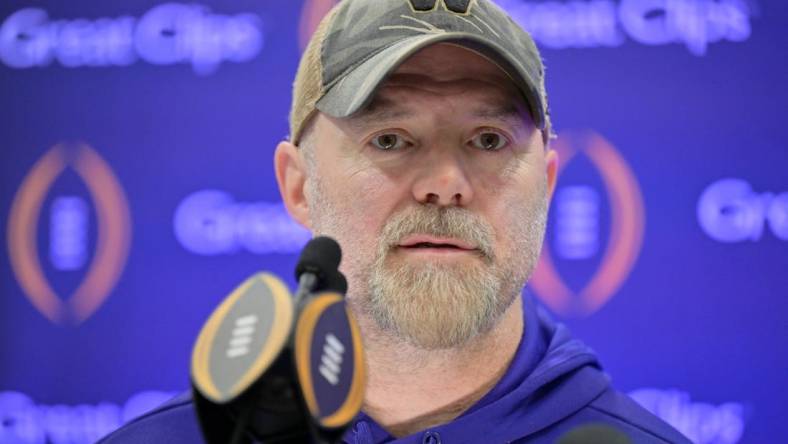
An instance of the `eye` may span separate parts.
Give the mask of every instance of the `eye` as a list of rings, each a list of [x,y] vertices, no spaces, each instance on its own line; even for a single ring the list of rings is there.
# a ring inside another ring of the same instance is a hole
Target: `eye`
[[[397,134],[391,133],[385,133],[376,136],[372,138],[371,143],[377,148],[384,151],[400,149],[406,144],[404,138]]]
[[[472,145],[476,148],[486,151],[495,151],[499,150],[508,144],[509,141],[507,137],[498,132],[490,130],[486,130],[479,133],[471,140]]]

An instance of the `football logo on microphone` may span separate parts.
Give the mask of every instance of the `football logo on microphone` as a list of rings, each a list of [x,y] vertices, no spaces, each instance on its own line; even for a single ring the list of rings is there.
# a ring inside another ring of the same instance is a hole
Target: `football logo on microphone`
[[[561,134],[552,146],[559,154],[559,175],[565,175],[567,167],[579,160],[576,175],[560,180],[551,205],[551,223],[539,263],[529,284],[541,300],[554,311],[565,316],[588,316],[602,307],[615,295],[632,269],[641,249],[644,230],[644,204],[638,183],[629,166],[613,145],[595,132]],[[598,173],[599,185],[594,184],[593,169]],[[591,275],[585,284],[579,284],[580,278]],[[559,268],[571,279],[562,278]],[[602,189],[606,199],[597,191]]]
[[[130,215],[125,195],[111,168],[95,151],[85,144],[69,145],[59,143],[38,160],[24,179],[12,203],[7,230],[8,249],[11,267],[20,286],[35,308],[53,323],[77,325],[87,319],[100,307],[112,290],[124,268],[129,250],[131,231]],[[83,279],[73,290],[62,292],[71,296],[65,298],[60,296],[46,275],[55,272],[59,275],[88,268]],[[72,170],[87,190],[93,210],[82,192],[71,192],[66,195],[51,192],[60,178],[66,174]],[[39,256],[48,256],[49,264],[43,264]],[[41,239],[48,240],[48,245],[38,245]],[[91,223],[95,223],[96,229],[90,230]],[[95,232],[95,239],[91,239],[91,232]],[[46,229],[38,230],[42,224]]]

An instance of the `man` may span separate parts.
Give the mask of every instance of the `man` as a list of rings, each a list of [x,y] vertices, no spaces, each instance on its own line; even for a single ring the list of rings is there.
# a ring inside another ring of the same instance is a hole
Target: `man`
[[[275,168],[283,200],[293,218],[315,233],[336,238],[345,253],[341,269],[349,280],[348,301],[361,327],[368,366],[368,378],[363,411],[343,438],[349,443],[547,443],[602,434],[601,442],[672,443],[689,442],[676,431],[612,389],[591,351],[578,342],[521,293],[536,264],[543,240],[549,198],[556,182],[557,156],[549,147],[551,132],[541,59],[531,37],[488,0],[345,0],[324,19],[305,52],[295,81],[290,140],[279,143],[275,155]],[[110,436],[106,442],[186,442],[199,437],[190,401],[180,398]]]

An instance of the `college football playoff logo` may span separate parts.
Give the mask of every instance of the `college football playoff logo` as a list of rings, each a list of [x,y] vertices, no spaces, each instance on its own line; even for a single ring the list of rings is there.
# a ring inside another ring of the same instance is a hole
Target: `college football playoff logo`
[[[92,149],[85,144],[71,145],[61,144],[54,147],[39,160],[24,179],[12,203],[7,230],[8,249],[11,266],[20,286],[35,308],[55,324],[79,324],[93,314],[108,296],[124,268],[130,243],[131,223],[126,199],[122,189],[108,164]],[[95,213],[95,248],[91,255],[87,250],[88,246],[90,211],[85,199],[77,195],[55,197],[49,206],[49,246],[48,250],[52,268],[65,271],[78,271],[87,265],[87,270],[82,281],[68,298],[61,298],[46,277],[39,255],[39,225],[46,200],[56,181],[69,168],[73,170],[86,187]]]
[[[595,188],[587,186],[572,187],[572,192],[567,194],[565,224],[558,223],[547,232],[556,236],[556,248],[551,248],[551,242],[545,243],[539,263],[529,283],[541,300],[555,312],[568,317],[581,317],[590,315],[607,303],[617,292],[629,274],[640,252],[643,238],[645,220],[643,198],[636,178],[624,159],[610,142],[594,132],[579,133],[562,133],[553,144],[553,148],[558,152],[560,161],[559,174],[581,155],[586,157],[601,178],[609,209],[608,217],[589,217],[589,208],[597,201]],[[558,250],[567,259],[599,259],[599,264],[590,280],[578,290],[574,290],[560,275],[552,250]],[[600,220],[609,220],[607,242],[604,248],[597,248],[593,241],[598,240],[599,232],[603,231]],[[552,213],[561,212],[562,202],[554,197]],[[562,186],[558,187],[555,195],[561,198]]]

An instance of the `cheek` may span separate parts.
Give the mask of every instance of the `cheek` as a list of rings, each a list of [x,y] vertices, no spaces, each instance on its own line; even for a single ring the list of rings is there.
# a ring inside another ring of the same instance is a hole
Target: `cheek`
[[[504,257],[517,254],[517,250],[530,240],[533,235],[530,231],[534,222],[540,218],[546,189],[544,172],[532,170],[525,173],[520,171],[508,177],[499,177],[495,180],[487,180],[484,185],[485,189],[483,206],[487,209],[488,221],[492,226],[496,237],[495,241],[498,251],[505,252],[500,256]]]
[[[342,177],[335,183],[333,195],[331,199],[337,211],[337,216],[336,226],[341,243],[347,257],[353,256],[366,261],[371,261],[375,254],[378,247],[378,237],[389,216],[392,212],[396,205],[396,189],[387,182],[386,178],[368,171],[349,176]]]
[[[340,269],[348,279],[349,286],[348,299],[353,299],[367,294],[369,273],[379,251],[379,236],[386,222],[396,207],[395,190],[385,180],[368,173],[363,173],[344,179],[335,200],[339,220],[336,226],[338,230],[337,239],[342,247],[343,253]]]
[[[343,205],[347,211],[348,218],[347,222],[349,230],[357,235],[368,236],[378,233],[381,229],[388,210],[391,190],[387,190],[385,180],[372,174],[366,173],[360,173],[343,181],[341,188]]]

